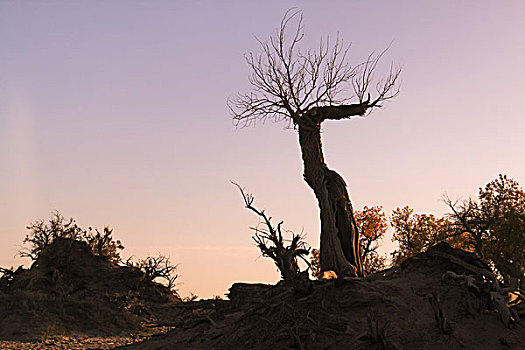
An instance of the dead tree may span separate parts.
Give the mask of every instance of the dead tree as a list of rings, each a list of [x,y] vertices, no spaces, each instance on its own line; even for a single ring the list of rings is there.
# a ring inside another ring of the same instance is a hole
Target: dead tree
[[[251,93],[237,95],[228,101],[235,125],[241,127],[252,125],[258,121],[285,121],[298,132],[304,167],[304,179],[314,192],[320,209],[321,232],[320,255],[322,271],[334,270],[338,275],[363,276],[363,271],[359,248],[359,239],[352,207],[345,182],[338,173],[328,168],[324,159],[321,140],[321,124],[327,120],[341,120],[364,115],[385,101],[394,98],[398,93],[400,69],[391,65],[385,78],[374,83],[373,76],[380,60],[385,52],[370,54],[365,61],[355,66],[347,64],[348,47],[338,36],[331,45],[328,39],[322,40],[316,50],[299,50],[298,46],[303,37],[302,14],[298,11],[287,11],[275,36],[271,36],[267,42],[259,41],[262,51],[258,53],[247,53],[246,59],[252,73],[249,79],[253,89]],[[345,85],[352,86],[357,103],[349,104],[351,98],[344,98]],[[293,20],[297,24],[289,31]],[[375,97],[371,101],[371,93],[376,93]]]
[[[162,280],[167,288],[176,294],[175,282],[179,276],[176,272],[178,265],[173,265],[169,257],[161,254],[156,257],[149,256],[144,259],[141,259],[134,261],[131,256],[124,264],[130,267],[138,268],[144,273],[143,279],[148,282],[152,282],[155,280]]]
[[[252,228],[255,232],[253,239],[263,256],[271,258],[274,262],[281,274],[283,281],[292,281],[298,279],[301,272],[298,265],[298,258],[302,258],[308,265],[308,261],[303,257],[309,254],[309,250],[307,247],[303,236],[292,233],[291,241],[283,238],[282,227],[282,221],[275,227],[271,222],[272,218],[267,216],[263,210],[259,210],[253,206],[254,196],[246,193],[238,184],[234,183],[240,191],[244,201],[246,208],[257,214],[264,224],[265,228],[261,228],[260,225]]]

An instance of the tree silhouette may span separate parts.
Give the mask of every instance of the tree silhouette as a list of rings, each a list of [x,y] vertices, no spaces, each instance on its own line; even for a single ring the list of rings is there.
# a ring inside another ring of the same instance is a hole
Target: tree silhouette
[[[125,249],[120,240],[114,240],[112,234],[113,230],[108,226],[104,227],[102,234],[98,229],[89,227],[87,231],[80,227],[73,218],[67,219],[57,211],[53,211],[51,218],[47,222],[43,220],[37,220],[31,223],[26,227],[29,231],[23,242],[26,246],[19,251],[19,255],[23,257],[28,257],[33,261],[37,260],[41,252],[57,238],[66,238],[76,240],[87,244],[93,254],[101,256],[112,262],[116,263],[120,262],[120,257],[119,250]]]
[[[267,216],[264,210],[257,209],[253,204],[254,200],[254,196],[250,193],[246,193],[240,185],[233,183],[239,190],[242,196],[246,208],[257,214],[264,225],[250,228],[255,232],[252,238],[264,257],[268,257],[272,259],[281,274],[283,281],[292,281],[301,279],[301,276],[307,276],[307,273],[302,274],[298,264],[298,257],[308,263],[304,256],[308,255],[310,251],[302,235],[291,233],[291,239],[284,239],[283,234],[282,221],[275,226],[271,223],[272,217]]]
[[[462,201],[453,201],[445,197],[445,201],[451,210],[450,219],[454,224],[457,234],[467,234],[472,248],[478,255],[492,262],[506,282],[510,283],[512,279],[520,279],[525,286],[525,192],[521,187],[518,182],[504,175],[500,174],[497,178],[491,181],[483,188],[479,189],[479,200],[469,199]]]
[[[329,39],[321,40],[317,50],[300,50],[299,45],[304,36],[301,11],[289,10],[283,18],[275,36],[270,36],[269,41],[259,41],[262,51],[255,53],[248,53],[245,57],[251,71],[249,79],[253,89],[250,93],[237,95],[228,101],[235,125],[241,127],[252,125],[258,121],[270,120],[275,122],[284,121],[297,130],[304,167],[304,179],[314,192],[320,209],[321,227],[320,258],[322,271],[334,270],[338,275],[360,276],[364,275],[359,249],[359,239],[352,208],[345,181],[338,173],[328,168],[324,160],[321,139],[321,124],[327,120],[341,120],[363,115],[398,94],[398,84],[400,69],[390,65],[390,70],[386,77],[374,83],[373,76],[384,51],[378,54],[373,53],[362,63],[352,67],[347,61],[348,47],[338,36],[332,44]],[[352,86],[354,94],[346,94],[346,86]],[[358,99],[357,103],[349,104],[352,95]],[[371,101],[371,93],[376,93]]]
[[[127,266],[136,268],[142,271],[144,275],[143,279],[148,282],[152,282],[160,280],[164,282],[163,284],[173,293],[178,296],[178,293],[176,287],[176,281],[179,276],[176,272],[178,265],[174,265],[168,256],[160,254],[157,257],[149,256],[143,259],[133,260],[133,256],[129,258],[123,263]]]

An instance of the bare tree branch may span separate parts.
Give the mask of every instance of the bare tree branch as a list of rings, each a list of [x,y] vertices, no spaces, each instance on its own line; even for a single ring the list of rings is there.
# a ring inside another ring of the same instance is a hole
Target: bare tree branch
[[[252,89],[251,93],[234,96],[227,101],[236,127],[245,127],[269,120],[274,122],[287,121],[289,127],[297,129],[304,166],[304,179],[314,192],[321,211],[321,265],[323,270],[334,270],[338,275],[359,276],[364,275],[359,248],[359,238],[345,182],[340,175],[327,167],[322,150],[321,135],[321,123],[327,119],[339,120],[367,114],[384,102],[397,96],[401,69],[391,64],[389,73],[382,79],[376,80],[374,76],[387,49],[377,55],[373,52],[362,64],[352,65],[347,61],[350,47],[337,35],[334,40],[327,36],[319,41],[318,48],[304,49],[300,47],[304,37],[302,13],[295,9],[287,11],[276,32],[265,41],[257,39],[261,50],[246,54],[245,59],[251,71],[249,78]],[[265,256],[280,257],[271,250],[264,250],[267,243],[279,246],[280,225],[273,227],[268,217],[252,206],[253,197],[248,196],[240,189],[247,207],[261,217],[266,226],[265,232],[257,228],[254,238]],[[352,104],[351,99],[356,97],[358,101]]]
[[[347,86],[351,84],[361,110],[359,114],[353,114],[345,116],[361,115],[375,107],[381,107],[380,103],[396,97],[399,92],[399,80],[401,68],[391,64],[389,73],[375,83],[374,75],[380,62],[388,48],[378,54],[372,52],[363,63],[353,66],[348,63],[347,58],[350,47],[337,35],[332,44],[329,37],[320,40],[318,48],[303,50],[299,47],[304,36],[302,12],[295,9],[291,9],[286,12],[275,35],[269,37],[267,41],[258,40],[261,50],[255,53],[250,52],[245,55],[246,61],[252,72],[249,79],[254,91],[247,94],[240,94],[228,99],[228,103],[235,126],[244,127],[268,120],[275,122],[286,120],[292,125],[301,124],[301,116],[314,108],[348,104],[353,96],[348,96]],[[374,100],[369,99],[371,94],[375,95]]]
[[[178,265],[173,265],[169,257],[161,254],[155,257],[149,256],[144,259],[140,259],[134,262],[131,256],[124,264],[128,266],[140,269],[144,274],[144,280],[151,282],[158,279],[162,280],[167,288],[176,294],[175,282],[179,276],[176,272]]]
[[[267,216],[264,210],[260,210],[253,206],[254,198],[252,194],[246,193],[242,187],[236,183],[232,182],[240,191],[246,208],[257,214],[264,223],[265,227],[261,229],[259,226],[250,228],[255,232],[252,238],[263,255],[272,259],[280,272],[283,280],[291,280],[295,279],[299,276],[300,272],[297,259],[301,257],[309,266],[309,262],[303,257],[309,254],[310,250],[307,246],[303,235],[291,233],[293,237],[289,240],[283,238],[282,221],[278,223],[276,227],[270,222],[272,218]]]

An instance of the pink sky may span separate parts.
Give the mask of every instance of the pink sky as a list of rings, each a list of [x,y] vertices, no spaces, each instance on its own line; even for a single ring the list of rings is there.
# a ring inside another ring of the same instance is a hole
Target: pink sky
[[[382,50],[393,42],[385,63],[393,60],[403,66],[401,95],[368,117],[325,125],[323,139],[328,164],[346,178],[356,210],[365,205],[382,205],[388,214],[398,206],[410,205],[418,212],[441,214],[447,211],[440,198],[446,192],[453,197],[475,195],[478,188],[502,172],[525,184],[523,95],[525,83],[525,3],[521,1],[264,1],[158,1],[64,2],[4,1],[0,3],[0,216],[0,266],[11,266],[25,261],[14,257],[31,221],[48,218],[54,209],[86,226],[113,226],[115,235],[127,247],[123,255],[167,254],[180,265],[180,291],[206,297],[224,293],[234,281],[274,282],[280,277],[270,260],[259,258],[248,227],[257,223],[257,217],[243,208],[241,197],[229,180],[234,180],[255,194],[255,204],[283,221],[288,229],[307,232],[310,244],[317,247],[319,227],[317,205],[310,189],[302,180],[302,167],[295,131],[284,129],[285,124],[267,124],[235,131],[225,102],[229,95],[248,90],[248,70],[242,54],[259,49],[254,35],[262,39],[273,33],[287,8],[297,6],[304,11],[305,47],[315,46],[322,35],[337,33],[352,44],[351,61],[358,64],[371,50]],[[385,250],[393,248],[388,237]]]

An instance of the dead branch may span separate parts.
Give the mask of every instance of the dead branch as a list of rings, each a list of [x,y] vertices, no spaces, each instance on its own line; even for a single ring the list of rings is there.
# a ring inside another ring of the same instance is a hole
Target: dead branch
[[[310,250],[304,240],[304,236],[296,234],[292,232],[292,238],[288,240],[283,237],[282,221],[275,226],[270,222],[272,218],[267,216],[264,210],[260,210],[253,206],[254,198],[252,194],[246,193],[242,187],[236,183],[232,182],[240,190],[246,208],[257,214],[264,224],[265,228],[255,227],[250,227],[255,232],[252,237],[256,245],[263,255],[272,259],[280,272],[284,281],[294,280],[302,275],[298,265],[298,258],[302,258],[308,265],[308,261],[303,257],[309,254]]]
[[[144,259],[133,261],[131,257],[124,263],[128,266],[138,268],[144,273],[144,280],[152,282],[157,279],[163,280],[165,286],[174,292],[176,292],[175,287],[175,282],[179,275],[175,273],[178,266],[171,263],[170,258],[161,254],[156,257],[149,256]]]

